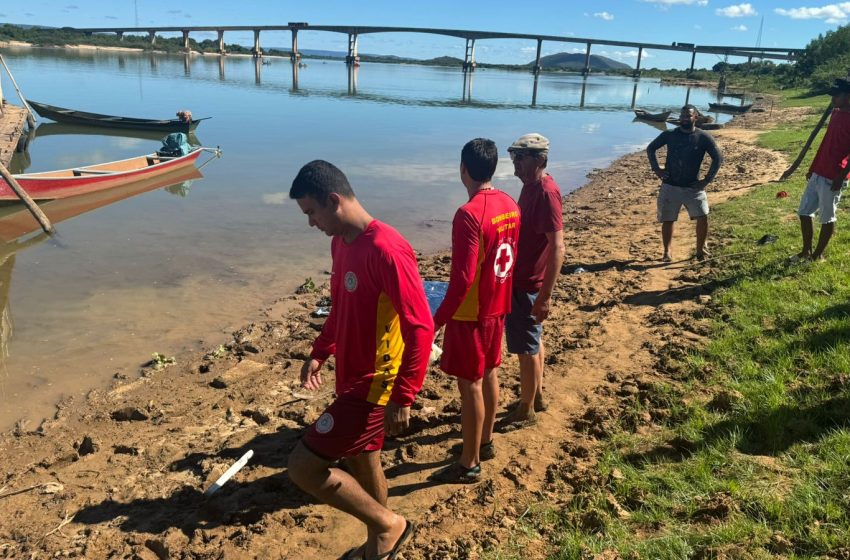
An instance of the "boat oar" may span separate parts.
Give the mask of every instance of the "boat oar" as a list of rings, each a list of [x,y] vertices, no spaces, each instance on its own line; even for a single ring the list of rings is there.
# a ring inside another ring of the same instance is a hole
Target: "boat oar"
[[[47,217],[23,188],[18,183],[9,171],[0,163],[0,175],[17,195],[27,207],[30,212],[38,222],[45,233],[52,235],[55,230]]]
[[[816,126],[812,131],[807,141],[796,159],[788,169],[783,173],[779,179],[779,181],[785,181],[793,174],[803,160],[817,135],[829,116],[832,114],[833,108],[831,101],[825,110]]]

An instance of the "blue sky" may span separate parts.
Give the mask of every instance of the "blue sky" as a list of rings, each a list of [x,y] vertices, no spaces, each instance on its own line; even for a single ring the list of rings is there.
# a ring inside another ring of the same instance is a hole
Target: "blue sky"
[[[802,47],[811,39],[850,21],[850,2],[826,3],[822,0],[779,0],[742,2],[714,0],[538,0],[534,2],[505,2],[501,0],[431,0],[427,2],[317,0],[296,2],[286,0],[234,1],[202,0],[78,0],[13,2],[9,0],[0,5],[0,22],[80,27],[206,25],[270,25],[298,21],[330,25],[382,25],[468,29],[595,38],[657,43],[686,42],[707,45],[755,46],[763,18],[761,46]],[[402,34],[375,34],[360,37],[360,52],[428,58],[443,55],[463,57],[463,40],[426,35]],[[533,59],[535,45],[527,41],[488,40],[476,42],[476,59],[483,62],[524,63]],[[319,32],[299,33],[300,49],[346,50],[346,36]],[[643,67],[686,67],[690,62],[688,54],[646,51]],[[597,46],[592,51],[634,65],[637,53],[628,49]],[[288,46],[289,34],[268,33],[261,36],[263,46]],[[581,45],[544,43],[544,54],[583,49]],[[224,36],[227,42],[251,44],[251,33],[231,33]],[[721,59],[713,55],[698,55],[697,67],[709,67]],[[198,34],[195,39],[211,37]]]

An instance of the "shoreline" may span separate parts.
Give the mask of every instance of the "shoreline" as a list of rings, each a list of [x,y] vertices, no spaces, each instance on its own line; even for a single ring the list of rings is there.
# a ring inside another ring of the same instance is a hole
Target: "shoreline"
[[[309,316],[320,293],[284,296],[259,313],[263,317],[237,330],[228,346],[178,356],[178,364],[158,370],[148,367],[139,379],[116,379],[109,391],[91,391],[84,401],[59,403],[56,415],[31,432],[24,427],[0,435],[0,448],[10,459],[0,481],[0,496],[31,487],[0,502],[0,515],[16,520],[16,527],[0,527],[0,537],[11,557],[68,552],[84,557],[164,557],[158,550],[197,559],[217,552],[227,557],[333,557],[361,541],[363,529],[343,514],[315,504],[292,486],[284,473],[288,452],[332,397],[328,386],[314,396],[298,388],[298,370],[322,321]],[[590,173],[586,184],[565,196],[564,212],[567,255],[556,290],[552,317],[544,330],[547,346],[547,391],[556,397],[536,428],[498,435],[498,456],[486,465],[483,482],[473,487],[429,486],[424,479],[434,465],[443,465],[448,449],[458,436],[459,406],[454,380],[431,367],[414,409],[410,434],[387,441],[382,457],[389,478],[391,507],[417,522],[418,532],[403,554],[409,559],[467,556],[479,547],[507,546],[527,503],[568,504],[585,477],[599,476],[594,465],[594,435],[605,429],[605,419],[620,412],[621,398],[661,375],[656,365],[663,339],[686,336],[664,318],[670,316],[698,318],[701,271],[684,259],[693,236],[684,220],[675,240],[676,263],[661,266],[659,238],[653,212],[656,182],[641,151],[617,158],[605,168]],[[745,115],[715,135],[728,157],[710,197],[714,204],[778,175],[785,165],[784,158],[752,145],[759,129],[783,120],[760,113]],[[255,458],[210,501],[202,497],[202,490],[249,448]],[[422,279],[446,279],[451,263],[446,251],[419,258]],[[518,393],[516,358],[507,355],[501,373],[504,405]],[[527,545],[528,558],[550,553],[539,539]],[[43,535],[73,514],[62,535]],[[696,295],[680,298],[681,289]]]

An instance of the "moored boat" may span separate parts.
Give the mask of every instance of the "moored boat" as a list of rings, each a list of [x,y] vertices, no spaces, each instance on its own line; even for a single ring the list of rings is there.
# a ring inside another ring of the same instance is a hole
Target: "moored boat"
[[[641,109],[635,109],[634,111],[636,118],[646,120],[657,122],[665,122],[673,111],[667,111],[660,113],[653,114]]]
[[[192,119],[188,121],[183,121],[179,119],[168,119],[162,120],[126,117],[101,114],[74,110],[28,100],[27,103],[42,117],[59,122],[111,128],[126,128],[140,130],[149,130],[166,133],[173,132],[181,132],[188,133],[196,128],[201,121],[209,118]]]
[[[710,111],[717,112],[733,113],[737,114],[741,113],[745,113],[751,109],[753,104],[737,105],[725,103],[709,103],[709,107]]]
[[[95,192],[135,181],[159,176],[193,164],[205,148],[196,148],[186,155],[173,157],[161,156],[155,153],[122,160],[61,170],[13,175],[21,187],[35,200],[51,200]],[[20,200],[5,181],[0,181],[0,200]]]

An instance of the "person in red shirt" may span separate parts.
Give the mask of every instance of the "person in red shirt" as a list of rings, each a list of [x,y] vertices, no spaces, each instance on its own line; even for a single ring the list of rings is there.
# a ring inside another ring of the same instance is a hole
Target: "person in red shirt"
[[[545,169],[548,161],[549,140],[536,132],[521,137],[508,148],[514,167],[514,174],[524,183],[518,202],[521,215],[521,225],[512,293],[511,310],[506,320],[506,335],[508,352],[518,355],[519,360],[521,387],[520,401],[507,420],[508,426],[519,427],[536,422],[536,413],[546,409],[543,391],[544,348],[542,338],[542,323],[549,315],[551,298],[564,256],[562,213],[562,197],[558,186]]]
[[[837,79],[829,91],[834,109],[825,135],[806,175],[807,185],[801,200],[798,213],[800,217],[803,247],[797,258],[820,260],[834,231],[837,207],[841,196],[842,188],[848,178],[848,157],[850,153],[850,82],[846,79]],[[821,227],[816,248],[812,252],[813,232],[813,216],[819,212]]]
[[[289,194],[307,217],[309,224],[332,237],[331,311],[301,371],[301,386],[312,391],[322,386],[321,367],[331,354],[336,355],[336,399],[307,431],[289,457],[288,472],[294,483],[318,499],[359,519],[368,527],[367,543],[348,556],[393,557],[412,534],[413,524],[387,508],[387,485],[380,458],[385,432],[396,436],[408,427],[411,406],[424,381],[433,337],[433,324],[413,249],[395,229],[374,219],[362,208],[342,171],[326,161],[317,160],[304,165],[295,178]],[[344,457],[351,474],[330,465]]]
[[[435,313],[434,320],[436,329],[446,326],[440,366],[443,371],[457,378],[462,403],[461,418],[463,444],[459,461],[431,475],[431,479],[451,483],[468,483],[478,481],[481,472],[480,461],[494,457],[493,428],[499,396],[499,384],[496,369],[501,363],[501,349],[505,315],[510,310],[513,269],[516,258],[520,221],[519,208],[509,195],[493,187],[491,180],[498,162],[498,150],[493,140],[478,138],[466,143],[461,152],[460,176],[470,200],[458,209],[454,217],[452,229],[452,262],[450,279],[444,300]]]

